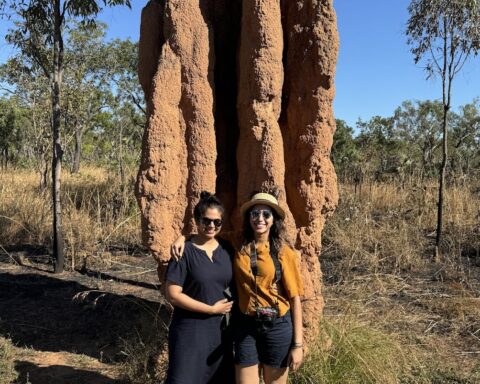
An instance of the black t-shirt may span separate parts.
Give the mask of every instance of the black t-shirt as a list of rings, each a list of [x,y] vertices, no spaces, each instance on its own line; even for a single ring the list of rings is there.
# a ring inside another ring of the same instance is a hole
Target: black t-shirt
[[[186,241],[183,255],[178,262],[172,259],[169,263],[166,274],[166,280],[183,287],[182,292],[194,299],[202,302],[211,305],[221,299],[225,298],[224,291],[227,287],[232,287],[232,260],[234,253],[233,249],[228,243],[221,241],[218,246],[213,252],[212,260],[208,257],[205,251],[200,249],[193,245],[192,241]],[[181,308],[175,307],[173,318],[205,318],[210,317],[210,315],[189,311]]]

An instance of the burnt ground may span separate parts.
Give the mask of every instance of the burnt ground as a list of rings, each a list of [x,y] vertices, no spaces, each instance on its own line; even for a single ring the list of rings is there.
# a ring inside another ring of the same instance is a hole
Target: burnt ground
[[[95,264],[77,271],[54,275],[50,264],[38,259],[6,258],[0,261],[0,338],[10,339],[14,345],[14,367],[18,375],[14,384],[127,384],[124,368],[132,356],[141,361],[150,360],[140,353],[135,357],[135,347],[147,340],[154,343],[154,350],[162,350],[168,316],[158,291],[158,279],[154,260],[147,256],[101,255]],[[401,381],[407,383],[478,383],[480,376],[480,267],[470,265],[459,275],[439,279],[435,270],[430,274],[407,273],[403,275],[375,274],[356,274],[347,281],[331,281],[335,271],[329,269],[328,260],[324,260],[324,294],[326,301],[325,318],[330,321],[340,318],[352,318],[357,324],[369,324],[398,340],[408,353],[419,359],[418,368],[421,372]],[[151,335],[158,335],[157,340],[152,340]],[[129,378],[138,374],[130,371]],[[420,374],[428,378],[421,380]]]
[[[67,384],[85,383],[98,384],[123,383],[117,369],[128,354],[124,349],[144,335],[159,334],[158,342],[162,344],[162,336],[168,316],[159,294],[154,260],[147,257],[123,257],[103,268],[101,273],[91,270],[68,272],[56,275],[50,272],[51,266],[40,263],[30,263],[26,266],[14,264],[9,260],[0,261],[0,336],[10,339],[15,347],[15,369],[19,376],[16,383],[45,384]]]

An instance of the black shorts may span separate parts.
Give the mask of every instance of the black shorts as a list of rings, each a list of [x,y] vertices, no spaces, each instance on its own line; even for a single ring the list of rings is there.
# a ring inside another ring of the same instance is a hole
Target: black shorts
[[[271,329],[265,332],[258,332],[254,317],[242,314],[238,315],[234,322],[235,364],[242,366],[249,366],[256,365],[260,363],[276,368],[287,367],[289,354],[292,343],[293,329],[290,310],[285,315],[276,319]]]

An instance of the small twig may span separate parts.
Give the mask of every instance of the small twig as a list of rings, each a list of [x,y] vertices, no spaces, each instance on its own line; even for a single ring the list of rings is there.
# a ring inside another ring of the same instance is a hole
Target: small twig
[[[158,270],[156,269],[151,269],[147,270],[138,272],[134,272],[126,274],[124,275],[129,276],[137,276],[145,274],[152,272],[156,272]]]
[[[103,240],[101,243],[105,243],[116,231],[119,228],[124,224],[131,220],[132,219],[140,215],[140,213],[137,213],[133,215],[128,217],[117,225]]]
[[[49,331],[51,331],[53,330],[48,328],[35,325],[28,324],[24,323],[17,323],[18,325],[25,326],[32,328],[41,329]]]
[[[480,338],[473,333],[471,332],[469,332],[471,336],[475,338],[476,340],[480,341]],[[478,333],[478,330],[477,331]]]
[[[111,260],[109,260],[110,263],[119,265],[131,268],[140,269],[141,269],[145,270],[146,268],[138,266],[126,264],[127,263],[122,263],[117,261]],[[93,255],[92,257],[95,258],[102,260],[104,259],[98,256]]]
[[[425,334],[429,332],[429,331],[435,327],[438,322],[434,321],[430,321],[430,323],[426,330],[424,332]]]
[[[0,247],[3,251],[4,252],[8,255],[11,260],[17,265],[20,265],[20,263],[7,251],[6,250],[1,244]]]

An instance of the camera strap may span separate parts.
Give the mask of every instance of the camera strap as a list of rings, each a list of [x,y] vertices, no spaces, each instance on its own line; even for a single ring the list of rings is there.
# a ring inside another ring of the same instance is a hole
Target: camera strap
[[[253,276],[254,274],[255,294],[255,307],[258,307],[257,286],[257,279],[258,271],[257,260],[258,258],[256,248],[256,244],[254,240],[250,244],[250,265]],[[270,255],[274,264],[275,270],[275,280],[274,282],[277,286],[277,290],[282,276],[280,261],[279,263],[277,252],[271,249]],[[278,296],[276,299],[276,303],[278,306]]]

